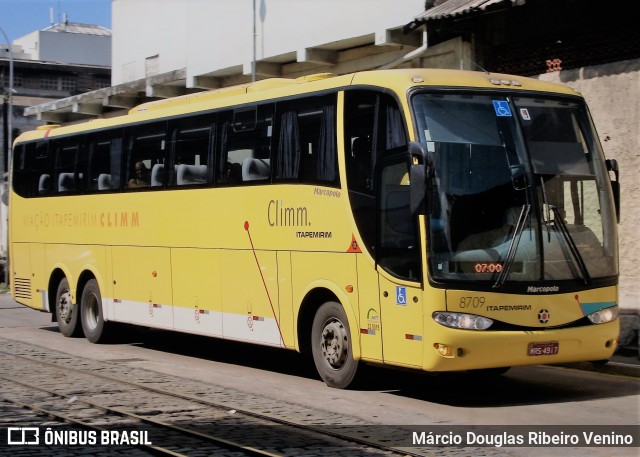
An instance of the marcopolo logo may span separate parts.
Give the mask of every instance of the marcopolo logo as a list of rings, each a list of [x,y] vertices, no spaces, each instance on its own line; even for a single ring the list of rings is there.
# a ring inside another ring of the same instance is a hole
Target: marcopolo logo
[[[528,286],[527,291],[527,293],[544,293],[559,292],[560,288],[557,286]]]

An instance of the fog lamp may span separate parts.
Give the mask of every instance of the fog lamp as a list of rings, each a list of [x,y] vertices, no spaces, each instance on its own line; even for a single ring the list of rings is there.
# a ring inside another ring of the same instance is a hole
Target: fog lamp
[[[451,357],[453,354],[453,348],[445,344],[438,343],[434,343],[434,347],[442,357]]]

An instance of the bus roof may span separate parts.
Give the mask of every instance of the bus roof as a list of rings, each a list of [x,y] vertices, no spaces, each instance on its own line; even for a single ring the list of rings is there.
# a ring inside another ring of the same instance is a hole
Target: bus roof
[[[541,81],[533,78],[494,73],[459,70],[410,68],[405,69],[373,70],[338,76],[327,73],[305,76],[293,79],[285,78],[272,78],[244,84],[144,103],[131,109],[127,115],[108,118],[96,119],[81,123],[63,126],[55,125],[42,126],[35,130],[23,133],[15,140],[18,142],[99,129],[177,115],[297,95],[357,85],[388,88],[399,94],[405,93],[412,87],[430,87],[484,89],[499,88],[520,91],[536,91],[572,95],[580,95],[575,90],[563,85]]]

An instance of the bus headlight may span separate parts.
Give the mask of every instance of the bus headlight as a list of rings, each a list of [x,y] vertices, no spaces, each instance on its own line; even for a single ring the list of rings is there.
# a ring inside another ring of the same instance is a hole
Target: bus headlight
[[[461,313],[445,312],[434,312],[432,316],[436,322],[446,327],[473,330],[484,330],[488,328],[493,324],[493,320],[482,316]]]
[[[617,305],[612,307],[599,310],[595,312],[590,314],[587,316],[592,323],[597,324],[607,323],[612,321],[618,318],[619,311],[619,307]]]

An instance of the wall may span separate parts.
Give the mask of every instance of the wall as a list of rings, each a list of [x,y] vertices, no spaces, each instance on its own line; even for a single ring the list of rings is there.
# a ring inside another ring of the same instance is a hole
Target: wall
[[[37,60],[65,63],[70,63],[90,65],[111,66],[111,37],[106,36],[61,32],[53,32],[41,31],[39,42],[39,55]]]
[[[253,58],[253,0],[174,0],[170,1],[144,0],[114,0],[112,5],[113,23],[113,85],[145,77],[144,59],[158,54],[159,74],[187,67],[187,78],[235,66],[249,65]],[[256,53],[258,59],[280,56],[310,47],[329,44],[342,39],[372,35],[381,30],[405,25],[424,10],[424,0],[285,0],[256,0]]]
[[[32,60],[77,64],[111,66],[111,37],[107,36],[82,34],[56,31],[36,31],[15,40],[14,44],[23,48],[24,52],[29,54]]]
[[[186,13],[188,0],[112,0],[112,31],[113,41],[112,64],[112,86],[146,77],[146,59],[157,56],[157,73],[163,73],[186,68],[187,43],[186,38],[187,30]],[[197,45],[201,52],[208,52],[210,45],[202,39]],[[221,5],[220,1],[215,0],[209,3]]]
[[[13,41],[13,46],[22,48],[23,52],[27,54],[29,59],[37,60],[38,53],[39,31],[35,31],[28,34],[18,38]]]

